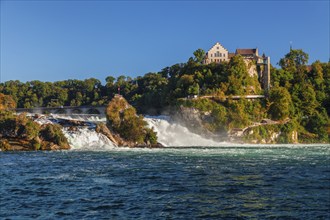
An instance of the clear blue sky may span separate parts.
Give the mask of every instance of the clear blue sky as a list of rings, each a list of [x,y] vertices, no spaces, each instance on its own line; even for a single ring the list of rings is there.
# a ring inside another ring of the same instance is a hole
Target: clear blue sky
[[[134,77],[150,72],[156,72],[167,66],[187,61],[194,51],[199,48],[207,50],[217,41],[230,51],[234,52],[236,48],[253,48],[258,47],[260,52],[264,52],[271,57],[273,66],[289,51],[290,40],[294,48],[302,49],[310,55],[310,63],[319,60],[323,62],[329,62],[329,1],[178,1],[40,1],[5,1],[1,0],[1,81],[15,80],[26,81],[36,80],[47,81],[55,81],[69,79],[84,79],[92,77],[103,80],[110,75],[117,77],[122,74]]]

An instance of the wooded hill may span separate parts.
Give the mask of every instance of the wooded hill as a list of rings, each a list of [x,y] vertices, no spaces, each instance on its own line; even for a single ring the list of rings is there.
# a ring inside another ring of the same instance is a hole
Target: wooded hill
[[[123,76],[116,78],[108,75],[104,86],[99,79],[92,78],[84,80],[68,80],[53,82],[30,81],[25,83],[18,81],[8,81],[0,84],[0,93],[10,95],[15,101],[18,107],[26,108],[54,106],[82,106],[87,105],[104,106],[119,92],[128,102],[136,108],[139,114],[160,114],[168,109],[172,109],[180,105],[193,107],[212,116],[212,121],[207,122],[206,128],[215,133],[226,131],[233,128],[242,128],[266,118],[279,121],[290,120],[285,129],[298,131],[300,138],[303,142],[329,142],[330,85],[330,63],[322,63],[317,61],[308,66],[308,55],[301,50],[292,50],[279,61],[280,68],[271,67],[271,89],[267,91],[262,90],[258,77],[249,75],[244,59],[240,55],[233,57],[230,61],[218,64],[212,63],[208,65],[201,64],[202,53],[197,53],[186,62],[167,67],[156,73],[150,73],[134,78]],[[229,97],[236,95],[259,95],[260,93],[268,98],[251,101],[245,99],[234,100]],[[212,95],[214,99],[186,99],[193,94],[199,96]],[[289,141],[283,138],[283,142]]]

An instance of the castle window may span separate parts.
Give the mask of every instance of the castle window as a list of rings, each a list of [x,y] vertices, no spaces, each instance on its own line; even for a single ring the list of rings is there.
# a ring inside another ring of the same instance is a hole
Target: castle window
[[[211,57],[213,57],[213,54],[211,54]]]
[[[222,57],[222,54],[220,52],[220,57]]]
[[[225,57],[225,54],[223,54],[223,57]]]
[[[216,48],[219,49],[219,47]]]

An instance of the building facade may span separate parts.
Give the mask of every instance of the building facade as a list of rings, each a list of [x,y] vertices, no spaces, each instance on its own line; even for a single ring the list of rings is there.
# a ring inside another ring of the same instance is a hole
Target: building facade
[[[222,46],[218,41],[211,49],[207,51],[204,59],[202,64],[218,63],[225,62],[229,61],[232,57],[237,55],[241,55],[247,65],[249,74],[252,76],[257,74],[263,89],[268,90],[270,87],[270,57],[265,55],[259,56],[258,48],[246,49],[236,49],[235,53],[229,53],[227,49]],[[251,63],[256,65],[250,65]]]
[[[223,47],[218,41],[206,54],[204,59],[203,64],[218,63],[220,63],[224,61],[229,61],[228,52],[228,50]]]

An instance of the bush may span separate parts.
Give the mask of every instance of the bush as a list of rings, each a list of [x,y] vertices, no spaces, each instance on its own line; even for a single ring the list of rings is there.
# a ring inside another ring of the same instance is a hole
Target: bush
[[[16,103],[13,98],[9,95],[5,95],[2,93],[0,93],[0,110],[6,110],[16,108]]]
[[[66,137],[64,135],[61,129],[61,126],[56,124],[48,124],[44,126],[40,132],[40,137],[46,141],[52,142],[58,145],[63,147],[68,145],[68,141]]]
[[[31,145],[34,150],[39,150],[41,146],[41,139],[40,141],[39,137],[35,137],[37,138],[33,138],[30,142]]]
[[[151,129],[147,128],[147,123],[143,119],[143,115],[137,116],[135,108],[129,105],[127,101],[121,96],[115,96],[108,105],[106,110],[107,122],[108,127],[112,130],[117,133],[126,140],[134,142],[141,144],[146,143],[152,144],[157,143],[157,136],[155,132]]]
[[[0,150],[4,151],[12,149],[11,148],[11,147],[7,139],[1,139],[0,142]]]
[[[11,112],[4,111],[0,111],[0,136],[6,136],[4,137],[13,136],[15,135],[16,125],[16,116]]]
[[[38,137],[40,129],[40,125],[34,122],[30,119],[23,124],[19,124],[19,123],[15,126],[18,126],[18,130],[17,133],[18,137],[23,138],[29,140],[31,140],[37,137]]]

